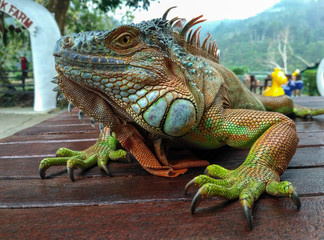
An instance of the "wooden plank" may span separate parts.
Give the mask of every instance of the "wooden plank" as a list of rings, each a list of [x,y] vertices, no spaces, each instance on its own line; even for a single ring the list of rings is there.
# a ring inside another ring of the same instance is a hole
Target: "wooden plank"
[[[319,119],[317,118],[311,121],[306,121],[300,122],[295,120],[297,132],[299,133],[304,132],[308,132],[313,131],[311,132],[318,131],[323,131],[324,127],[324,119]]]
[[[320,146],[324,146],[324,131],[316,131],[314,132],[306,132],[300,133],[298,134],[299,138],[298,148],[299,147],[303,147]]]
[[[183,195],[183,187],[193,177],[203,172],[203,168],[191,170],[186,174],[175,179],[170,179],[153,176],[147,173],[136,163],[110,163],[109,168],[116,177],[109,178],[97,167],[84,172],[76,171],[77,181],[73,183],[68,179],[64,166],[49,169],[48,174],[52,179],[41,180],[38,176],[38,163],[45,156],[53,156],[58,147],[67,146],[80,151],[95,141],[98,131],[87,124],[80,124],[76,116],[71,117],[67,112],[54,118],[45,121],[30,129],[23,130],[15,135],[0,141],[0,209],[0,239],[43,238],[74,238],[139,239],[143,238],[204,239],[214,238],[221,239],[257,239],[263,238],[284,239],[323,239],[324,179],[323,175],[324,149],[324,116],[317,117],[312,121],[301,119],[295,119],[300,138],[299,147],[282,179],[293,182],[301,196],[302,206],[301,211],[295,211],[290,199],[278,199],[263,195],[254,208],[254,220],[255,228],[252,232],[248,231],[242,210],[238,201],[225,204],[220,199],[204,201],[195,215],[191,216],[188,209],[195,190],[192,190],[190,195]],[[216,152],[205,152],[206,159],[217,155],[217,163],[228,168],[234,168],[242,162],[247,154],[247,150],[234,150],[227,147]],[[323,107],[323,98],[309,98],[309,105]],[[301,105],[308,99],[297,99]]]
[[[93,133],[97,133],[99,136],[99,132],[98,127],[94,128],[87,124],[77,124],[63,125],[65,124],[59,125],[46,125],[43,123],[42,125],[30,128],[25,129],[16,133],[15,135],[18,136],[22,136],[26,135],[28,136],[37,135],[54,134],[52,135],[62,134],[77,133],[82,134]]]
[[[271,199],[262,199],[255,204],[253,215],[254,230],[250,231],[247,226],[241,206],[238,202],[226,202],[218,200],[203,202],[194,216],[189,213],[190,201],[125,204],[98,206],[76,207],[13,209],[0,209],[0,231],[1,239],[131,239],[215,239],[292,239],[296,240],[307,239],[323,239],[324,213],[323,209],[324,203],[324,196],[318,197],[308,197],[302,198],[303,205],[300,211],[297,211],[289,199],[279,199],[275,201]]]
[[[310,167],[323,167],[324,165],[324,147],[309,147],[305,148],[297,148],[297,150],[288,167],[291,168],[298,168],[305,167],[303,168]]]
[[[192,195],[184,195],[183,190],[186,183],[194,177],[203,173],[203,168],[197,168],[190,171],[186,174],[173,179],[154,176],[148,174],[140,176],[129,175],[128,177],[109,177],[77,178],[77,182],[71,182],[67,177],[63,178],[40,180],[42,179],[18,180],[0,180],[0,208],[40,207],[69,206],[98,205],[145,201],[147,202],[168,201],[177,201],[183,199],[190,200]],[[281,179],[292,182],[301,196],[324,195],[324,181],[323,174],[324,168],[309,168],[305,169],[288,169],[283,175]],[[192,189],[193,194],[198,189]]]
[[[44,143],[40,142],[23,144],[25,143],[13,144],[16,142],[11,142],[12,144],[0,144],[0,151],[5,152],[6,155],[0,156],[0,179],[17,178],[39,178],[38,169],[39,163],[42,159],[50,157],[55,157],[56,150],[62,146],[69,147],[75,150],[83,150],[85,149],[95,142],[95,137],[92,141],[88,140],[83,142],[78,139],[70,139],[72,142],[63,142],[63,139],[55,140]],[[229,147],[225,147],[220,149],[212,151],[199,151],[195,152],[198,158],[208,160],[212,164],[218,164],[226,168],[233,169],[239,166],[245,159],[248,154],[248,150],[233,149]],[[322,147],[312,147],[298,148],[294,156],[289,165],[289,168],[324,167],[324,146]],[[125,171],[124,175],[135,174],[143,174],[144,172],[140,166],[136,164],[130,164],[124,163],[112,162],[108,165],[110,170],[113,175],[123,175],[121,171]],[[65,167],[56,167],[58,166],[50,168],[47,172],[48,176],[62,177],[66,177]],[[90,176],[105,176],[100,169],[96,167],[83,172],[83,177]],[[33,145],[27,153],[25,149],[32,144]]]
[[[0,144],[0,151],[7,154],[4,156],[23,156],[30,155],[49,154],[53,154],[61,147],[65,147],[77,150],[83,150],[87,148],[96,142],[96,138],[92,138],[90,139],[86,138],[85,140],[81,139],[75,139],[71,140],[69,139],[63,140],[36,141],[23,141],[16,144]],[[28,151],[25,150],[28,149]]]
[[[62,145],[66,142],[77,142],[92,141],[90,142],[96,141],[99,135],[99,130],[97,134],[97,132],[93,133],[86,133],[82,134],[78,133],[58,134],[46,134],[42,135],[42,134],[30,136],[24,135],[26,136],[20,136],[14,135],[0,140],[0,148],[5,147],[5,148],[9,145],[13,145],[17,146],[26,147],[26,146],[35,144],[40,143],[52,143],[61,142]]]
[[[0,140],[0,150],[4,155],[0,156],[0,177],[5,177],[12,173],[15,178],[19,176],[34,176],[37,171],[39,162],[42,158],[49,157],[54,157],[56,150],[61,147],[67,147],[76,150],[84,150],[95,142],[99,131],[94,132],[82,134],[77,133],[61,134],[44,134],[30,136],[26,135],[16,135]],[[299,147],[303,147],[303,149],[297,149],[297,153],[294,157],[290,166],[294,167],[319,166],[323,166],[323,149],[322,147],[324,139],[324,131],[312,131],[308,132],[303,132],[299,134],[300,140]],[[233,168],[239,165],[244,159],[248,152],[247,150],[243,150],[223,148],[224,149],[218,149],[217,152],[208,152],[199,151],[204,159],[214,160],[207,156],[217,156],[217,163],[225,167]],[[304,148],[308,146],[320,146],[317,148]],[[29,168],[34,173],[28,175]],[[18,166],[24,166],[24,168],[20,168],[20,175]],[[80,133],[82,131],[84,126],[81,125]]]
[[[45,158],[45,157],[36,157],[32,158],[28,158],[16,160],[17,159],[0,159],[0,180],[19,179],[40,179],[38,167],[41,160]],[[108,167],[110,172],[112,176],[146,175],[149,174],[137,163],[110,162]],[[81,170],[75,170],[75,176],[80,178],[97,177],[107,177],[107,174],[98,167],[96,166],[83,171]],[[46,173],[47,178],[67,178],[67,173],[66,166],[55,166],[48,169]],[[54,157],[54,155],[50,156],[45,156],[48,157]]]
[[[54,155],[59,148],[64,147],[70,148],[74,150],[83,150],[89,147],[96,142],[97,138],[97,133],[85,134],[80,134],[74,133],[72,134],[44,135],[37,135],[36,137],[30,136],[15,136],[9,137],[0,141],[0,151],[2,155],[0,159],[13,157],[17,158],[19,157],[24,158],[27,156],[50,156]],[[317,147],[321,148],[324,144],[324,131],[319,131],[317,132],[305,132],[299,134],[299,141],[298,148],[313,147]],[[221,152],[225,154],[229,151],[227,148],[223,149],[217,149],[218,155],[217,153],[218,158],[222,159]],[[246,155],[247,151],[235,149],[229,150],[232,151],[237,152],[239,156]],[[202,157],[206,158],[210,153],[210,151],[195,151],[201,153],[202,153]]]
[[[292,99],[294,103],[302,106],[317,107],[319,104],[319,106],[324,108],[324,103],[323,99],[324,99],[322,96],[304,96],[302,97],[293,97]]]

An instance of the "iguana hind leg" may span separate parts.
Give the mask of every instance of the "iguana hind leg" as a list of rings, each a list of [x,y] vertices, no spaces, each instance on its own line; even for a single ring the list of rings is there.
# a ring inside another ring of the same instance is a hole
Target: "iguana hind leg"
[[[215,197],[222,197],[231,200],[239,198],[241,204],[244,210],[249,227],[252,229],[252,216],[251,211],[255,201],[258,199],[261,194],[265,192],[276,197],[290,197],[298,210],[301,205],[297,192],[291,183],[283,180],[282,182],[275,180],[267,182],[260,180],[261,176],[268,170],[260,171],[260,178],[254,178],[237,170],[229,171],[227,170],[229,174],[223,179],[216,179],[213,177],[219,177],[222,173],[219,165],[210,165],[205,172],[209,175],[200,175],[191,180],[185,187],[185,193],[187,193],[192,186],[198,186],[199,189],[192,201],[190,208],[192,215],[203,199]],[[276,174],[272,178],[277,179]],[[272,174],[267,174],[268,178]]]

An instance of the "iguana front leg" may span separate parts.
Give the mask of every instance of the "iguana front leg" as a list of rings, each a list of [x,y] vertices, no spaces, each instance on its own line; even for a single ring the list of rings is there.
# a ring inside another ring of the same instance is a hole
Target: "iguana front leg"
[[[65,148],[60,148],[57,152],[57,157],[53,158],[49,158],[43,159],[40,163],[39,167],[39,171],[41,178],[45,179],[46,175],[46,170],[50,167],[56,165],[66,165],[67,167],[68,174],[71,180],[74,181],[74,176],[73,172],[76,168],[85,169],[89,168],[96,164],[102,169],[109,175],[110,175],[107,164],[109,160],[117,161],[120,160],[125,160],[130,161],[130,156],[127,151],[123,149],[119,149],[119,145],[117,140],[114,135],[115,134],[109,135],[109,128],[105,128],[99,137],[96,143],[87,149],[83,151],[75,151]]]
[[[241,109],[237,110],[228,109],[220,113],[216,111],[209,111],[200,124],[196,133],[209,131],[214,133],[212,136],[215,141],[223,141],[230,146],[240,148],[245,148],[252,147],[244,163],[235,170],[228,170],[216,165],[209,166],[206,170],[206,175],[202,175],[195,178],[187,184],[185,191],[187,192],[192,185],[196,185],[200,187],[192,202],[191,208],[192,214],[202,199],[209,198],[216,196],[231,199],[239,198],[245,212],[250,227],[252,228],[251,217],[251,209],[254,203],[262,193],[266,192],[272,195],[279,196],[290,196],[299,209],[300,205],[298,196],[292,184],[288,182],[281,182],[279,177],[285,170],[297,147],[298,138],[293,121],[281,114],[268,112],[261,112]],[[214,123],[209,129],[206,129],[206,119],[214,118]]]
[[[199,161],[183,161],[178,164],[174,165],[169,164],[164,152],[163,147],[162,140],[157,139],[154,144],[155,154],[152,151],[147,144],[145,140],[134,126],[130,124],[123,124],[116,128],[115,127],[112,137],[109,133],[109,128],[106,127],[99,137],[97,142],[94,145],[83,151],[75,151],[65,148],[60,148],[57,152],[57,157],[44,159],[40,162],[39,169],[40,176],[44,179],[46,177],[45,173],[48,168],[55,165],[67,165],[68,174],[71,180],[74,181],[73,171],[77,168],[86,169],[97,164],[101,168],[110,176],[107,165],[109,160],[126,160],[130,161],[130,155],[132,155],[145,170],[155,175],[167,177],[175,177],[186,172],[189,167],[207,166],[208,162],[203,160]],[[122,150],[119,146],[123,147]]]

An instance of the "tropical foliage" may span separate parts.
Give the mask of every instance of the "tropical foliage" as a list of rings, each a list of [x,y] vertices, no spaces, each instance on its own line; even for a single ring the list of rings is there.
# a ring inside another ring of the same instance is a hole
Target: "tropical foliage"
[[[221,53],[221,63],[228,67],[235,66],[246,66],[250,71],[271,70],[275,67],[280,67],[288,72],[293,72],[296,68],[303,69],[308,66],[311,66],[320,61],[324,56],[324,20],[323,16],[324,8],[324,1],[306,0],[282,0],[281,2],[264,12],[254,17],[243,20],[230,20],[218,22],[209,22],[203,27],[212,34],[218,43]]]

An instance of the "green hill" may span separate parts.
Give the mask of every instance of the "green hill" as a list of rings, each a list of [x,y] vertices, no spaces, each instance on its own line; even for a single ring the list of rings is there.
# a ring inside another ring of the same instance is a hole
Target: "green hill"
[[[282,0],[280,3],[258,15],[244,20],[229,20],[218,22],[208,22],[203,25],[204,33],[209,32],[218,43],[220,50],[220,59],[221,63],[228,67],[239,66],[245,66],[251,71],[270,71],[277,65],[284,69],[285,65],[282,56],[287,57],[286,66],[287,72],[292,72],[297,68],[302,69],[315,63],[320,61],[324,56],[324,0]],[[283,54],[279,54],[279,47]]]

